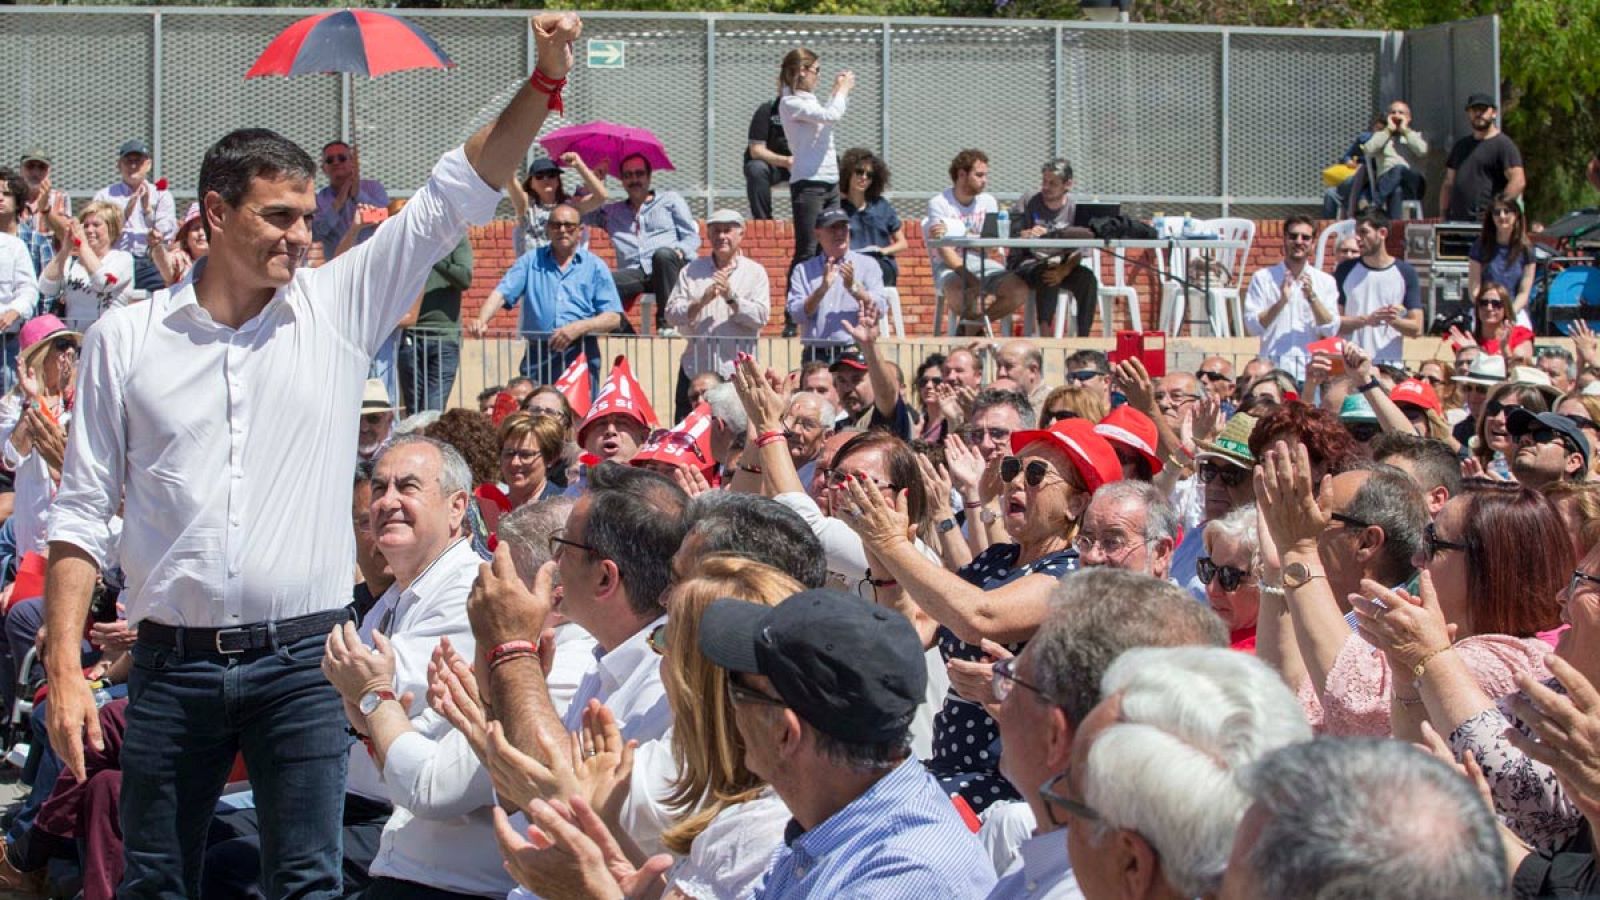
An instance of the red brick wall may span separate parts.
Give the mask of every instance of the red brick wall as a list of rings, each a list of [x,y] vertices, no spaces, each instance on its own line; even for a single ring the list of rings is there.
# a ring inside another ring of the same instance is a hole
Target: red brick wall
[[[931,269],[919,222],[907,221],[904,226],[910,247],[898,257],[900,263],[899,292],[908,335],[932,335],[934,303]],[[515,258],[512,221],[502,220],[471,231],[474,250],[474,280],[463,301],[463,317],[474,316]],[[742,247],[744,254],[764,264],[773,290],[774,314],[765,334],[776,335],[781,329],[785,270],[793,251],[792,223],[786,221],[753,221],[747,224]],[[1257,221],[1256,237],[1238,283],[1243,284],[1258,268],[1272,265],[1282,260],[1282,220]],[[1146,328],[1153,328],[1159,314],[1160,293],[1154,270],[1129,264],[1125,280],[1140,293],[1142,318]],[[604,231],[591,228],[591,249],[613,266],[615,254]],[[491,323],[491,328],[512,332],[516,326],[516,312],[501,312]],[[1403,255],[1403,225],[1392,230],[1388,248],[1396,257]],[[1102,257],[1101,283],[1111,283],[1111,259]],[[1150,251],[1134,251],[1131,259],[1155,262]],[[1127,327],[1126,315],[1119,304],[1117,328]],[[1325,265],[1331,272],[1334,258],[1330,249]],[[629,313],[637,328],[637,308]]]

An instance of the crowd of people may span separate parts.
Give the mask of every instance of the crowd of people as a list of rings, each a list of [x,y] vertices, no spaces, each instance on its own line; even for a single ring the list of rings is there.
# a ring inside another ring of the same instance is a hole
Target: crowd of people
[[[901,370],[879,329],[903,229],[882,200],[888,166],[865,150],[834,160],[831,135],[854,80],[844,72],[823,104],[815,54],[789,53],[780,94],[754,121],[747,173],[787,181],[819,253],[796,256],[785,304],[807,351],[800,369],[778,372],[753,354],[770,310],[766,271],[739,253],[745,217],[723,209],[707,219],[708,254],[681,197],[651,190],[648,160],[619,161],[626,199],[607,202],[603,176],[571,157],[585,188],[566,196],[555,162],[516,169],[562,92],[583,25],[573,13],[535,17],[536,72],[496,120],[442,157],[408,203],[393,205],[342,142],[314,157],[273,131],[246,128],[220,138],[200,164],[199,202],[179,220],[139,141],[121,147],[122,181],[73,217],[48,182],[49,157],[30,152],[0,198],[0,310],[16,361],[0,410],[3,704],[27,709],[26,799],[4,828],[0,890],[87,897],[630,898],[961,897],[1481,898],[1594,896],[1600,776],[1600,339],[1578,323],[1573,352],[1541,348],[1520,319],[1527,229],[1504,190],[1487,198],[1473,314],[1431,360],[1406,362],[1403,339],[1421,334],[1414,273],[1386,255],[1383,203],[1360,212],[1353,251],[1330,276],[1307,264],[1316,222],[1286,219],[1283,262],[1255,273],[1245,306],[1263,353],[1244,364],[1071,352],[1057,380],[1034,341],[975,340]],[[410,343],[399,327],[457,329],[469,226],[485,223],[509,189],[528,249],[466,332],[479,335],[496,310],[519,305],[530,343],[522,374],[467,408],[442,409],[450,378],[395,392],[387,368],[454,372],[454,352]],[[668,409],[618,357],[601,378],[598,335],[623,325],[624,298],[645,293],[688,339]],[[937,251],[940,289],[1017,308],[1030,291],[1091,290],[1078,260],[1022,259],[990,280],[948,247]],[[979,228],[993,206],[984,154],[963,150],[935,207],[936,227]],[[1071,165],[1055,159],[1015,218],[1024,233],[1070,221]],[[615,272],[586,249],[588,227],[613,232]]]

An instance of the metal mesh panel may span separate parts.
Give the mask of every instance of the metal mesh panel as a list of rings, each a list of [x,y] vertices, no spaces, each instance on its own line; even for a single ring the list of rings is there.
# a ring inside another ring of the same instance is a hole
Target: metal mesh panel
[[[743,209],[742,162],[750,121],[756,107],[776,96],[776,85],[782,59],[790,49],[803,46],[818,54],[822,72],[817,93],[825,101],[830,95],[834,74],[849,68],[857,77],[845,117],[835,128],[834,143],[839,154],[858,145],[882,154],[882,27],[875,23],[847,24],[812,24],[800,18],[792,29],[775,30],[770,23],[719,19],[716,26],[713,92],[715,99],[712,145],[715,154],[713,180],[723,191],[735,191],[720,202]],[[774,217],[789,218],[787,187],[781,184],[774,189]]]
[[[393,192],[410,192],[422,183],[440,155],[498,114],[526,77],[525,20],[497,17],[429,16],[408,12],[415,24],[431,35],[458,66],[447,70],[433,69],[399,72],[372,79],[352,77],[355,110],[353,138],[362,151],[362,177],[378,178]]]
[[[0,15],[0,45],[7,49],[7,113],[0,116],[0,145],[8,152],[3,164],[11,166],[26,148],[37,146],[53,157],[53,186],[73,192],[89,194],[115,181],[117,148],[126,139],[152,140],[150,81],[146,62],[153,52],[150,16],[86,14],[30,15]]]
[[[885,158],[893,168],[895,185],[900,191],[925,186],[931,194],[949,186],[948,166],[952,157],[963,147],[977,147],[989,155],[991,171],[989,189],[1003,197],[1037,189],[1039,165],[1054,155],[1054,126],[1048,111],[1054,92],[1054,32],[1046,28],[901,25],[891,28],[889,144]]]
[[[1318,174],[1342,152],[1355,135],[1367,127],[1378,108],[1377,87],[1378,38],[1292,37],[1246,34],[1229,37],[1230,137],[1230,194],[1269,197],[1315,196],[1321,189]],[[1282,141],[1285,134],[1301,135],[1302,140]]]
[[[1219,33],[1147,32],[1131,30],[1063,31],[1064,95],[1060,104],[1065,155],[1073,161],[1079,194],[1188,195],[1220,194],[1219,116],[1221,37]]]
[[[1451,83],[1456,93],[1452,107],[1458,111],[1465,106],[1466,97],[1474,93],[1483,93],[1498,99],[1499,95],[1496,60],[1497,46],[1495,23],[1491,16],[1449,24],[1453,47],[1453,67]]]
[[[197,15],[163,16],[162,25],[161,101],[162,105],[162,171],[182,194],[193,195],[204,150],[230,130],[245,127],[268,127],[285,135],[314,155],[325,141],[339,137],[339,77],[331,76],[270,77],[245,80],[244,74],[273,38],[299,16],[265,13],[258,15]]]

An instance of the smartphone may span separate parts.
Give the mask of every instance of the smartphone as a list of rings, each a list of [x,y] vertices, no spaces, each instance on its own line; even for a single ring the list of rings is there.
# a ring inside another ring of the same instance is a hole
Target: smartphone
[[[1137,358],[1142,362],[1149,376],[1154,379],[1163,377],[1167,373],[1166,360],[1166,334],[1160,331],[1130,331],[1117,331],[1115,336],[1116,346],[1108,358],[1113,365],[1123,360]]]
[[[363,225],[376,225],[385,221],[389,216],[388,209],[381,207],[375,207],[360,210],[359,215],[359,222]]]

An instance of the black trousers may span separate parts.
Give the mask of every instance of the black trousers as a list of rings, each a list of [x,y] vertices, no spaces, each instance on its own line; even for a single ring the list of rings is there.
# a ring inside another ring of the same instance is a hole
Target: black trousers
[[[612,274],[614,282],[620,296],[626,306],[630,299],[648,291],[655,296],[655,322],[658,329],[665,326],[665,306],[688,260],[680,256],[676,248],[664,248],[654,251],[651,257],[652,271],[647,274],[641,266],[615,270]],[[627,318],[624,317],[622,332],[629,331]]]
[[[772,194],[772,186],[789,181],[789,173],[787,169],[771,165],[760,160],[750,159],[744,162],[744,175],[747,194],[747,200],[752,220],[771,220],[773,207]]]

